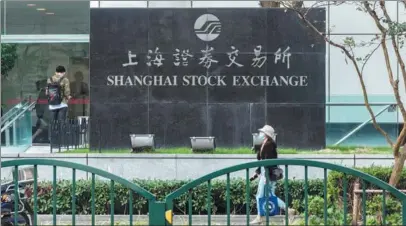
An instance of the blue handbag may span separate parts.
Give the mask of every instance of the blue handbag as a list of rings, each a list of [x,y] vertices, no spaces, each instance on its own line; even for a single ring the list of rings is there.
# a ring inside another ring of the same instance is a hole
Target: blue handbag
[[[268,198],[268,204],[269,216],[273,216],[281,214],[280,213],[280,209],[278,205],[278,201],[276,196],[274,195],[270,195]],[[260,216],[266,216],[266,203],[267,205],[266,198],[264,197],[259,199],[259,206],[260,208],[259,212]]]

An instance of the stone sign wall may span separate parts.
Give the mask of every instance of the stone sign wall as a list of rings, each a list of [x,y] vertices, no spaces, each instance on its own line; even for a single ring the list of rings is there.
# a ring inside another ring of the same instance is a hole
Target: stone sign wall
[[[130,148],[129,134],[155,133],[157,146],[173,147],[190,145],[190,136],[215,136],[218,146],[250,146],[252,138],[251,134],[266,123],[273,125],[278,134],[278,145],[286,147],[309,148],[321,148],[325,146],[325,42],[303,25],[294,13],[287,12],[283,9],[196,9],[100,9],[91,9],[90,59],[91,131],[90,144],[91,148]],[[314,9],[309,12],[309,16],[316,27],[325,30],[325,9]]]

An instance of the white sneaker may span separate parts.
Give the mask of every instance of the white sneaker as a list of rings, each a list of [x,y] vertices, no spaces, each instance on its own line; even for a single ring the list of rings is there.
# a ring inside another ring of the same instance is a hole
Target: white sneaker
[[[264,221],[263,220],[264,217],[257,216],[254,220],[250,222],[250,225],[255,225],[260,224]]]
[[[296,210],[294,209],[289,208],[288,211],[289,216],[294,216],[296,214]]]

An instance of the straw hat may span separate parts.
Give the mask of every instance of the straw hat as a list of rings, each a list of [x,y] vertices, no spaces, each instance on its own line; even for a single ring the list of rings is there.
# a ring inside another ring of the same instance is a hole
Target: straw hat
[[[269,125],[265,125],[264,127],[259,129],[259,131],[264,133],[266,135],[274,140],[276,139],[276,135],[275,131],[273,127]]]

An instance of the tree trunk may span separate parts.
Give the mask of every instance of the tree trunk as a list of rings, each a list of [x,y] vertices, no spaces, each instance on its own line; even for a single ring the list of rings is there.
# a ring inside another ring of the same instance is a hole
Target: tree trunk
[[[358,180],[354,183],[353,194],[353,207],[352,212],[353,210],[352,216],[352,220],[351,225],[357,225],[357,223],[359,219],[360,213],[359,215],[360,209],[360,203],[361,205],[360,195],[354,191],[361,189],[360,188],[359,178]]]
[[[403,149],[398,156],[395,156],[394,166],[393,168],[389,182],[390,185],[395,186],[396,186],[399,181],[403,168],[405,163],[406,157],[406,144],[405,146],[404,144]]]

